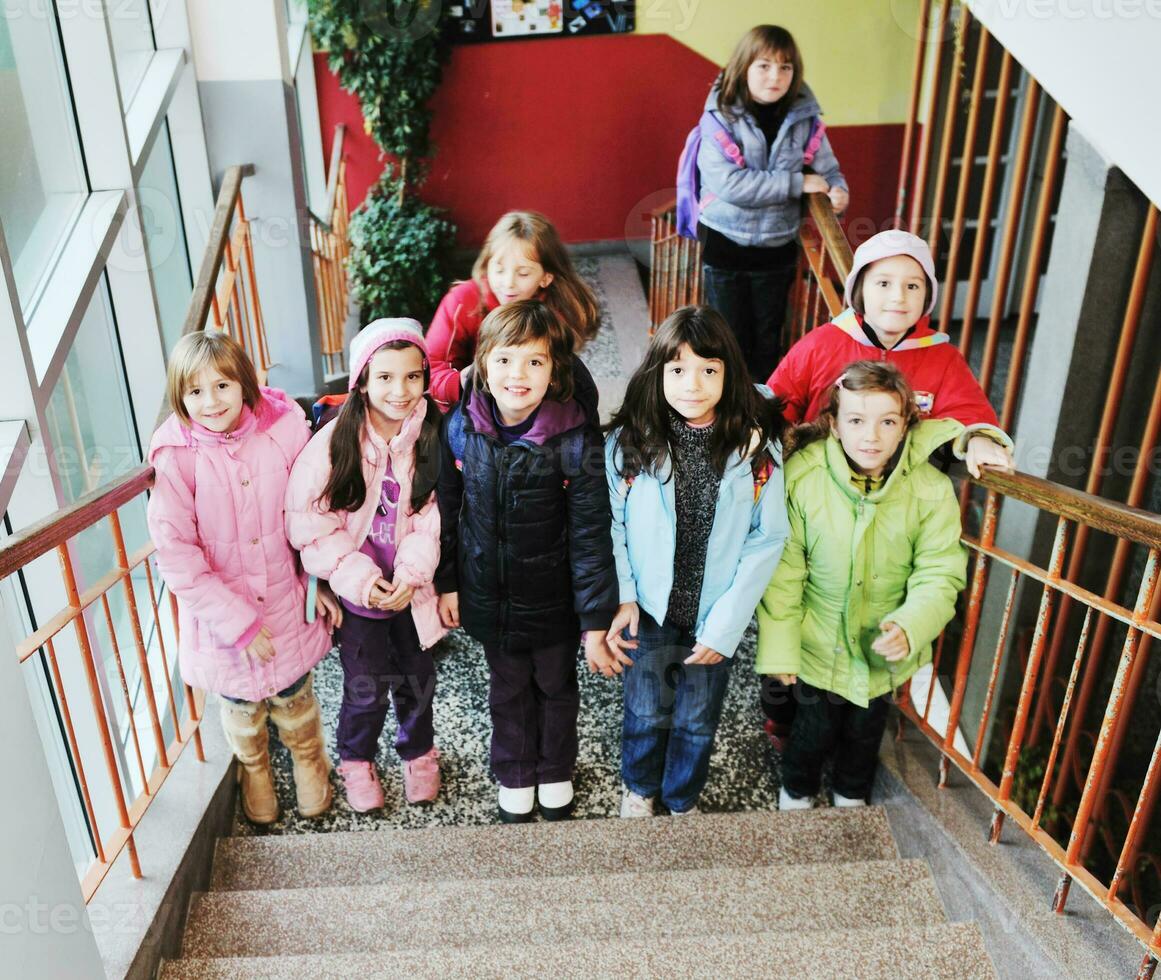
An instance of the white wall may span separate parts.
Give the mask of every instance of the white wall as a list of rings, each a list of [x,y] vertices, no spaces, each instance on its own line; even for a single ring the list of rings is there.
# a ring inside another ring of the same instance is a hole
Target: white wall
[[[1161,0],[968,0],[971,11],[1063,108],[1090,143],[1119,168],[1154,202],[1161,205],[1161,68]]]

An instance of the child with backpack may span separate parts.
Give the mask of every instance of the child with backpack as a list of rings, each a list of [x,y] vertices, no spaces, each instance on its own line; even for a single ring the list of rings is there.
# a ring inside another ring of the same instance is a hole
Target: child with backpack
[[[490,671],[489,702],[493,726],[490,763],[499,782],[499,818],[505,822],[528,822],[537,803],[545,820],[565,819],[572,813],[579,702],[576,653],[582,630],[588,662],[607,667],[613,660],[604,638],[617,606],[617,584],[610,533],[609,497],[604,483],[601,441],[572,395],[573,334],[545,304],[523,299],[495,309],[482,323],[469,390],[444,419],[438,496],[442,525],[442,554],[436,581],[444,626],[460,626],[482,643]]]
[[[930,249],[924,240],[902,230],[889,230],[874,236],[857,248],[846,282],[845,300],[848,308],[831,322],[814,328],[792,347],[767,382],[784,403],[788,422],[813,421],[830,399],[834,381],[851,362],[873,358],[897,366],[916,393],[918,411],[922,417],[957,419],[966,428],[961,435],[964,462],[972,476],[979,476],[981,464],[1010,472],[1013,466],[1011,438],[999,428],[997,416],[966,361],[947,334],[932,329],[930,318],[939,290]],[[795,699],[772,677],[763,681],[762,700],[766,730],[777,750],[782,750],[794,719]]]
[[[741,39],[707,98],[696,136],[690,135],[678,172],[678,228],[701,242],[705,301],[724,315],[736,336],[753,380],[765,380],[778,362],[789,289],[797,260],[796,242],[804,193],[827,193],[837,213],[845,210],[849,202],[848,188],[821,122],[819,104],[804,81],[802,59],[791,33],[780,27],[759,24]]]
[[[156,475],[146,514],[162,577],[178,601],[181,673],[186,683],[223,696],[220,715],[226,739],[238,761],[242,811],[253,824],[270,824],[280,814],[270,763],[267,720],[272,720],[292,758],[297,806],[301,816],[316,817],[331,807],[332,795],[320,707],[313,692],[312,669],[331,649],[329,625],[343,618],[329,591],[319,592],[316,610],[322,618],[307,622],[305,581],[284,529],[284,501],[291,465],[311,436],[303,411],[280,390],[261,387],[245,350],[227,334],[199,330],[183,337],[174,347],[167,366],[167,394],[173,413],[153,433],[148,456]]]
[[[425,393],[429,377],[426,346],[421,327],[414,319],[376,319],[351,341],[349,394],[336,416],[316,433],[294,464],[287,493],[287,534],[300,551],[304,569],[328,582],[345,609],[337,635],[344,680],[337,735],[339,767],[349,805],[359,813],[379,808],[386,802],[375,760],[389,705],[393,702],[398,723],[395,746],[402,763],[405,796],[409,803],[431,802],[439,795],[440,777],[433,727],[435,669],[430,649],[443,635],[432,581],[439,558],[439,514],[433,496],[438,468],[439,409]]]
[[[613,512],[613,540],[622,601],[607,638],[619,661],[611,670],[625,669],[621,817],[651,817],[657,797],[674,816],[694,812],[707,775],[734,652],[778,563],[788,531],[779,440],[783,423],[776,403],[751,382],[735,338],[721,315],[707,306],[677,309],[660,327],[628,385],[622,407],[610,422],[606,450],[606,469]]]
[[[835,806],[863,806],[872,784],[892,694],[931,658],[931,644],[954,615],[956,597],[966,583],[966,552],[962,545],[959,506],[950,479],[927,461],[933,450],[954,439],[961,454],[963,426],[953,418],[920,422],[913,391],[898,366],[866,359],[847,366],[832,386],[819,419],[794,431],[785,473],[791,534],[783,558],[758,608],[759,631],[756,670],[798,687],[798,705],[789,742],[782,755],[781,809],[812,807],[825,757],[834,752],[833,790]]]
[[[484,318],[501,304],[539,298],[574,336],[574,350],[579,350],[596,335],[600,324],[600,310],[593,292],[576,271],[569,254],[553,224],[539,212],[513,211],[502,216],[490,231],[472,269],[470,279],[454,284],[441,301],[426,335],[432,363],[431,393],[444,412],[461,398],[463,373],[472,365],[480,328]],[[575,393],[592,419],[596,419],[597,391],[589,372],[578,357],[573,364]]]

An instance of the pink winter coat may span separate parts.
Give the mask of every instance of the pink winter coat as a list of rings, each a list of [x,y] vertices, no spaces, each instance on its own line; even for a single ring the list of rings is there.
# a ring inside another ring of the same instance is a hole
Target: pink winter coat
[[[309,573],[327,581],[338,596],[367,608],[372,587],[384,574],[371,557],[359,550],[369,534],[388,460],[400,489],[395,529],[396,556],[393,581],[409,584],[415,589],[410,608],[422,647],[430,647],[446,633],[438,618],[438,601],[432,582],[439,560],[440,520],[434,497],[418,512],[411,511],[410,502],[414,468],[414,448],[427,409],[426,401],[421,400],[388,445],[368,423],[363,434],[363,474],[368,490],[363,505],[355,511],[330,511],[318,502],[331,474],[330,443],[337,422],[331,421],[318,432],[294,462],[286,497],[286,530],[291,543],[300,550],[303,566]]]
[[[305,622],[305,582],[284,530],[284,500],[291,464],[310,436],[303,411],[281,391],[265,388],[255,412],[245,407],[238,426],[229,434],[214,433],[198,424],[186,425],[173,414],[158,427],[150,443],[149,460],[156,470],[156,482],[148,504],[148,524],[162,576],[178,599],[180,634],[179,654],[182,676],[191,685],[228,696],[257,702],[284,689],[306,674],[332,648],[329,634],[322,621]],[[245,654],[244,648],[264,624],[271,630],[276,657],[267,664]]]

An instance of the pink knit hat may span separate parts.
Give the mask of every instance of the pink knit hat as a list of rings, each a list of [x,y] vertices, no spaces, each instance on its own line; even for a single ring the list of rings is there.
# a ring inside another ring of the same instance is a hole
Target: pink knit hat
[[[848,307],[852,305],[852,294],[858,274],[869,265],[879,260],[899,255],[911,256],[922,267],[930,286],[927,306],[923,313],[930,314],[935,306],[938,290],[933,259],[929,246],[923,239],[902,230],[888,230],[875,235],[858,247],[854,254],[852,267],[845,284],[844,302]]]
[[[416,320],[409,318],[381,318],[373,321],[363,328],[353,339],[350,346],[350,371],[348,389],[353,390],[357,387],[359,377],[363,369],[379,349],[393,341],[405,341],[419,348],[423,355],[425,368],[427,364],[428,352],[421,325]]]

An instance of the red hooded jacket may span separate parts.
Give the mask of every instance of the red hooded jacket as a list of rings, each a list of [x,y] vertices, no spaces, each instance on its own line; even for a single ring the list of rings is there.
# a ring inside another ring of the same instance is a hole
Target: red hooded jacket
[[[489,288],[469,279],[454,285],[441,301],[426,335],[431,376],[430,393],[444,412],[460,399],[460,370],[473,362],[479,331],[484,318],[500,304]]]

